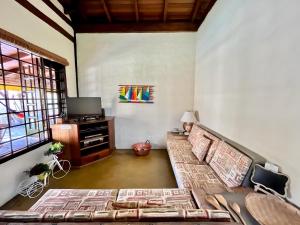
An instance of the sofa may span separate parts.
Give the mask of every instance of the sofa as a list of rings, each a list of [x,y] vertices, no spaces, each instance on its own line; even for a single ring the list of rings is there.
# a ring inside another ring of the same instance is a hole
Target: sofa
[[[232,192],[241,189],[241,187],[253,187],[250,178],[255,164],[263,164],[266,160],[262,157],[248,149],[230,140],[200,124],[194,124],[190,133],[189,136],[182,136],[169,132],[167,136],[167,149],[175,177],[179,188],[187,188],[191,190],[196,189],[200,189],[209,194],[220,193],[226,191]]]
[[[180,221],[185,222],[214,221],[223,222],[230,221],[230,216],[228,212],[223,210],[201,209],[198,208],[191,193],[188,189],[182,189],[175,188],[171,189],[50,189],[27,211],[0,210],[0,222],[57,222],[144,222]]]

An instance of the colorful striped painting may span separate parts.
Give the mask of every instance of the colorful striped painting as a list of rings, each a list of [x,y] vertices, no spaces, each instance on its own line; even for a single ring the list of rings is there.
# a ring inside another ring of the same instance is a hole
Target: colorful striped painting
[[[119,98],[121,103],[153,103],[153,87],[155,86],[149,85],[119,85]]]

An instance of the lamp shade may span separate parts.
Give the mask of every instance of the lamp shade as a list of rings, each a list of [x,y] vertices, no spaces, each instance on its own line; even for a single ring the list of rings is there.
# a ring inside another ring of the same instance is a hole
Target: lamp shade
[[[190,111],[186,111],[181,118],[181,122],[192,123],[196,122],[197,120],[194,114],[194,112]]]

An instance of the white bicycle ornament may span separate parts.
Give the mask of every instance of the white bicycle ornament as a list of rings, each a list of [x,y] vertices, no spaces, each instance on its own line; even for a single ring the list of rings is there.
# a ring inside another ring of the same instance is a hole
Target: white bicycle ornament
[[[70,162],[67,160],[59,160],[56,154],[52,154],[52,160],[51,160],[47,163],[51,172],[47,173],[43,176],[43,180],[39,179],[39,176],[33,176],[23,180],[18,186],[17,191],[17,193],[25,197],[34,198],[40,195],[42,192],[45,186],[49,185],[49,177],[51,174],[54,179],[59,179],[64,177],[69,173],[71,166]]]

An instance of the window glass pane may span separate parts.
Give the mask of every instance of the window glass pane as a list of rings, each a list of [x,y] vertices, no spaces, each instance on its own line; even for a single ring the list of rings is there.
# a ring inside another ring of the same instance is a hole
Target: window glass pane
[[[50,126],[54,124],[55,124],[55,119],[53,118],[51,119],[50,120]]]
[[[51,69],[51,77],[52,79],[56,79],[56,71],[53,69]]]
[[[12,72],[4,71],[4,75],[5,85],[21,86],[20,74]],[[11,87],[14,88],[18,88],[16,87]]]
[[[4,56],[2,56],[3,65],[3,69],[7,71],[15,73],[19,73],[20,72],[19,65],[19,61],[16,59]]]
[[[54,114],[57,116],[59,116],[60,112],[59,113],[59,109],[54,109]]]
[[[28,136],[27,141],[28,139],[28,145],[31,145],[36,144],[40,142],[39,137],[39,133],[36,134]]]
[[[49,134],[48,133],[50,132],[46,131],[44,133],[45,139],[48,139],[49,138]]]
[[[47,79],[46,80],[46,88],[49,92],[51,89],[51,80]]]
[[[3,71],[1,69],[1,63],[0,66],[0,84],[4,84],[3,77]]]
[[[15,139],[26,136],[25,125],[21,125],[21,126],[12,127],[10,128],[11,134],[11,139]]]
[[[8,123],[7,114],[0,114],[0,129],[3,128],[8,127]]]
[[[49,67],[45,67],[45,76],[46,78],[50,78],[50,71]]]
[[[31,53],[21,50],[19,50],[19,59],[25,62],[32,64],[32,58]]]
[[[26,75],[23,74],[22,77],[22,85],[27,87],[31,87],[32,85],[32,83],[34,83],[35,78],[34,76]]]
[[[30,123],[26,125],[27,133],[29,134],[33,134],[39,132],[38,125],[38,123],[36,122],[32,123]]]
[[[44,141],[46,139],[45,136],[44,132],[41,132],[40,135],[40,141]]]
[[[5,96],[4,85],[0,85],[0,99],[5,99]]]
[[[11,153],[11,146],[9,141],[8,143],[6,143],[0,144],[0,157],[7,155]]]
[[[7,113],[6,100],[4,99],[0,99],[0,114],[5,113]]]
[[[39,78],[40,80],[39,86],[40,88],[44,88],[44,82],[42,78]]]
[[[12,57],[17,59],[18,57],[18,52],[16,47],[11,46],[7,44],[1,43],[1,53],[4,55]]]
[[[52,89],[55,90],[57,89],[56,81],[54,79],[52,82]]]
[[[6,129],[0,129],[0,143],[2,143],[10,141],[9,128],[4,128]]]
[[[26,121],[27,123],[34,122],[37,120],[37,113],[34,111],[28,111],[30,112],[25,112]]]
[[[23,90],[19,87],[13,86],[6,86],[6,90],[7,98],[10,99],[22,99],[22,91],[20,90]]]
[[[13,151],[15,151],[23,149],[27,147],[27,138],[26,137],[12,141],[12,147]]]
[[[33,64],[40,65],[41,63],[40,62],[40,58],[37,56],[33,54],[32,56],[33,60]]]
[[[48,110],[49,116],[54,116],[54,111],[55,110],[52,109]]]
[[[34,73],[34,66],[32,64],[20,61],[22,62],[20,62],[21,66],[21,72],[25,74],[33,75]]]
[[[13,100],[8,100],[8,104],[7,108],[8,112],[15,113],[15,112],[19,112],[23,111],[23,103],[21,99],[15,99]]]
[[[21,125],[25,123],[24,112],[21,112],[17,113],[10,113],[9,116],[10,126],[12,126]]]

